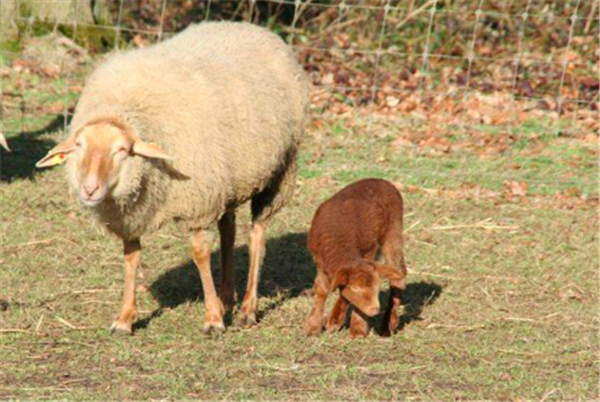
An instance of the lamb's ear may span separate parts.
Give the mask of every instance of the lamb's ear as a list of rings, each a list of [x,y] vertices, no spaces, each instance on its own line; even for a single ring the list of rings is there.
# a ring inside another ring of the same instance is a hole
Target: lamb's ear
[[[152,159],[157,159],[170,160],[175,159],[164,152],[157,144],[151,143],[147,143],[141,140],[135,140],[133,147],[133,154]]]
[[[358,283],[352,283],[348,282],[341,291],[341,296],[356,308],[358,308],[361,312],[370,317],[378,314],[380,307],[378,298],[379,290],[378,286],[375,288],[376,281],[370,285]],[[349,274],[351,269],[348,270]]]
[[[404,274],[396,267],[388,265],[378,263],[376,266],[376,271],[381,277],[386,279],[392,282],[400,281],[404,278]]]
[[[343,286],[347,284],[349,279],[349,269],[347,268],[342,268],[337,271],[331,283],[331,291],[335,290],[341,286]]]
[[[42,168],[54,166],[60,164],[64,162],[66,158],[66,154],[72,152],[75,148],[75,136],[71,136],[64,141],[60,143],[48,152],[46,156],[37,162],[35,166],[38,168]]]
[[[360,288],[352,286],[347,286],[342,290],[341,294],[347,301],[366,315],[370,317],[377,315],[379,311],[378,292],[374,292],[368,288]]]

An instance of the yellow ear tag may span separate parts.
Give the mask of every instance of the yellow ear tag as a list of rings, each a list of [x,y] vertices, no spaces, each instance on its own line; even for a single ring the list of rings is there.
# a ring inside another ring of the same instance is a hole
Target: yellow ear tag
[[[51,165],[58,165],[64,163],[66,160],[66,156],[64,153],[60,153],[58,154],[57,154],[48,161]]]

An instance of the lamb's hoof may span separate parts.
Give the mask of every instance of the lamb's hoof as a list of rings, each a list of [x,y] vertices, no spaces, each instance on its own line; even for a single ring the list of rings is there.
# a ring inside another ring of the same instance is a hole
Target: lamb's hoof
[[[133,334],[132,325],[133,324],[127,324],[116,321],[111,325],[110,330],[111,334],[117,336],[129,336]]]
[[[350,338],[353,339],[361,338],[365,338],[368,336],[369,332],[368,328],[352,328],[351,326],[350,331]]]
[[[255,313],[242,313],[238,316],[237,323],[238,325],[242,327],[247,328],[251,327],[257,324],[257,319]]]
[[[383,322],[381,327],[380,330],[380,335],[383,337],[389,337],[393,335],[396,331],[398,327],[398,320],[393,320],[389,323]]]
[[[362,332],[352,332],[351,330],[350,334],[350,338],[353,339],[358,339],[363,338],[363,339],[367,337],[368,335],[368,333]]]
[[[395,333],[397,326],[389,326],[385,325],[387,326],[382,326],[380,330],[380,335],[383,337],[390,337]]]
[[[329,332],[336,332],[340,330],[343,324],[341,323],[327,323],[325,329]]]
[[[203,331],[206,335],[214,337],[218,337],[225,333],[226,329],[223,323],[206,323],[203,328]]]
[[[305,325],[304,329],[304,333],[308,336],[316,336],[320,335],[322,331],[322,327],[321,326]]]

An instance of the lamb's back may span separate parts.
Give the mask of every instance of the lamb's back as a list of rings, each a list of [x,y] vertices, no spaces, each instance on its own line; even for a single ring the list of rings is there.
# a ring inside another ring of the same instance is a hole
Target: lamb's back
[[[339,249],[350,255],[357,251],[370,250],[380,243],[394,221],[402,218],[403,203],[400,193],[389,181],[378,179],[363,179],[347,186],[320,205],[314,217],[309,234],[309,247],[314,254],[334,254],[331,249]]]

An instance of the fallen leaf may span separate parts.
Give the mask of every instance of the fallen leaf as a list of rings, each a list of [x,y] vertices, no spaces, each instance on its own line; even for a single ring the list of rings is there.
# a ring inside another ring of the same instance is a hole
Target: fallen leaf
[[[140,34],[134,36],[133,40],[135,44],[138,48],[144,48],[148,46],[149,44],[150,43],[141,36]]]
[[[401,101],[397,98],[393,96],[387,96],[386,98],[386,102],[387,106],[392,107],[397,107],[400,102]]]
[[[514,196],[515,197],[522,197],[526,196],[528,187],[527,182],[509,181],[508,180],[503,182],[504,191],[505,195],[509,198]]]
[[[390,144],[392,146],[390,147],[396,148],[403,147],[410,148],[414,147],[414,144],[409,140],[405,138],[401,137],[399,137]]]

